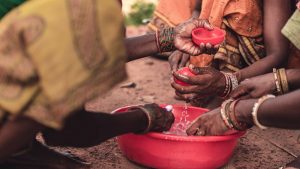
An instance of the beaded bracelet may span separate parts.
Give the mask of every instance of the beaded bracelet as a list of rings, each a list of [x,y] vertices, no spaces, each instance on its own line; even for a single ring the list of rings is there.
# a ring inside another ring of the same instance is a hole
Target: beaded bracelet
[[[252,115],[254,124],[261,129],[267,129],[267,127],[261,124],[258,119],[257,115],[259,107],[266,101],[266,100],[271,99],[276,97],[273,95],[266,95],[264,96],[259,99],[258,100],[254,105],[252,111]]]
[[[156,31],[156,43],[158,50],[160,53],[167,52],[175,51],[176,49],[176,47],[174,45],[175,33],[175,29],[172,27],[168,27],[170,28],[166,28],[159,31]]]
[[[237,75],[232,74],[234,73],[229,73],[228,76],[230,77],[232,86],[231,91],[232,89],[232,91],[238,87],[238,80],[236,76]]]

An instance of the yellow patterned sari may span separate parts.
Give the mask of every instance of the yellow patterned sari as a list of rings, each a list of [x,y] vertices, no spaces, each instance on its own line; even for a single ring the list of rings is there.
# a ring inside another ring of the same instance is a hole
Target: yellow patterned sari
[[[48,127],[59,129],[63,126],[64,119],[72,112],[77,109],[83,108],[84,103],[107,90],[111,88],[126,77],[125,65],[126,59],[125,49],[123,45],[123,23],[120,5],[117,1],[109,0],[31,0],[26,2],[5,16],[0,22],[0,112],[0,126],[6,121],[19,116],[27,116]]]

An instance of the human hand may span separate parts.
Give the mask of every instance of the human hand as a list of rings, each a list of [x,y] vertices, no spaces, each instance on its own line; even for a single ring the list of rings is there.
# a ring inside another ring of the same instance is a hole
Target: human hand
[[[208,43],[206,44],[203,43],[199,46],[192,42],[192,32],[194,29],[199,27],[204,28],[209,30],[213,30],[213,28],[209,23],[207,20],[191,18],[187,21],[175,27],[175,35],[174,44],[177,49],[183,52],[194,56],[197,55],[204,53],[212,54],[217,52],[219,45],[214,46]]]
[[[165,108],[161,108],[159,105],[152,103],[154,104],[146,104],[139,107],[147,114],[148,118],[148,128],[143,132],[153,131],[160,132],[164,131],[168,131],[171,127],[174,122],[175,119],[173,114],[171,113],[173,112],[168,112]]]
[[[270,74],[267,74],[255,77],[242,81],[238,87],[234,90],[230,96],[235,99],[241,99],[258,98],[263,96],[267,94],[271,94],[275,92],[276,92],[276,87],[275,83],[274,76],[272,73],[268,73]]]
[[[183,96],[184,93],[184,97],[187,101],[189,96],[191,100],[197,95],[197,97],[201,96],[205,96],[214,94],[218,95],[222,95],[225,89],[226,81],[224,74],[217,70],[211,67],[195,67],[191,64],[189,67],[191,71],[196,75],[194,76],[190,77],[178,74],[179,73],[174,72],[173,74],[175,78],[186,83],[190,84],[190,86],[184,86],[177,84],[174,82],[171,83],[172,87],[176,90],[176,94],[180,95],[178,96]]]
[[[178,51],[173,52],[169,57],[169,62],[171,69],[172,72],[176,71],[181,68],[186,66],[187,62],[189,61],[190,55],[183,53],[182,52],[177,50]]]
[[[220,108],[218,108],[214,110],[204,114],[200,116],[195,120],[192,123],[188,128],[186,131],[187,135],[206,136],[217,135],[221,135],[225,133],[225,132],[229,130],[224,123],[220,114]]]

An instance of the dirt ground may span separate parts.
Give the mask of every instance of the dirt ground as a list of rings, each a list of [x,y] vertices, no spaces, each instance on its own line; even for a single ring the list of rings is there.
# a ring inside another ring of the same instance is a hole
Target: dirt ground
[[[174,99],[174,92],[169,83],[171,76],[170,77],[168,62],[151,58],[145,58],[140,60],[131,62],[127,64],[128,80],[107,93],[86,105],[87,110],[100,111],[104,111],[108,112],[120,107],[128,105],[150,102],[173,104],[174,103],[182,103]],[[300,154],[300,144],[298,136],[300,135],[300,131],[269,129],[265,131],[262,131],[254,127],[253,129],[249,130],[245,136],[241,138],[233,156],[231,160],[225,168],[228,169],[254,169],[258,168],[267,169],[279,168],[281,166],[294,159],[294,155]],[[98,146],[85,149],[74,149],[70,148],[64,149],[92,163],[92,169],[139,169],[146,168],[128,161],[122,154],[115,141],[115,139],[112,139]],[[121,86],[132,81],[136,86],[132,88],[121,88]],[[142,33],[144,29],[139,30],[129,30],[130,35],[138,33],[138,34]]]

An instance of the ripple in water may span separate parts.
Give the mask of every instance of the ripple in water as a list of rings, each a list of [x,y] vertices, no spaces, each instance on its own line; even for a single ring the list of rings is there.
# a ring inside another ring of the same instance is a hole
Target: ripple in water
[[[174,123],[172,127],[169,131],[163,132],[165,134],[174,135],[183,136],[187,136],[186,131],[187,127],[191,124],[191,121],[188,120],[189,114],[188,115],[188,110],[187,103],[185,103],[185,105],[184,109],[181,114],[179,122]]]

